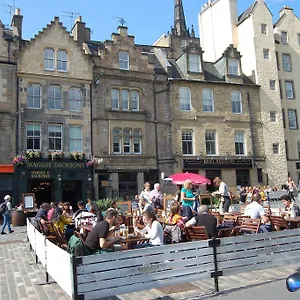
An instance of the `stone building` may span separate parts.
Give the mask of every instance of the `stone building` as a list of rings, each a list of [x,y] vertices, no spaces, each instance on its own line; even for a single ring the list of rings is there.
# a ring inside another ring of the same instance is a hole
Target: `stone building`
[[[262,183],[281,186],[287,179],[288,173],[285,141],[291,140],[285,136],[283,115],[289,113],[294,127],[296,114],[295,109],[294,100],[289,104],[290,111],[288,112],[286,108],[282,111],[282,101],[280,95],[280,83],[284,87],[284,82],[279,83],[278,69],[276,61],[278,42],[274,37],[272,15],[267,6],[263,0],[257,0],[245,11],[239,17],[237,14],[237,0],[221,0],[217,1],[209,1],[203,7],[199,16],[199,21],[201,36],[201,44],[204,51],[204,59],[213,62],[215,62],[223,52],[225,47],[232,44],[241,53],[241,66],[245,74],[254,82],[260,86],[260,103],[261,119],[263,131],[263,141],[265,152],[265,164],[256,163],[257,168],[263,170],[262,179]],[[288,90],[287,94],[293,94],[292,89],[292,79],[288,79],[288,75],[284,73],[288,86]],[[290,144],[296,149],[296,141]],[[292,30],[293,26],[287,25],[289,22],[285,24]],[[290,131],[286,129],[286,133],[290,135]],[[283,24],[279,21],[278,25]],[[296,36],[295,40],[298,44]]]
[[[300,105],[298,100],[300,96],[300,81],[298,71],[300,67],[300,23],[299,19],[294,13],[293,9],[289,7],[284,7],[280,12],[279,20],[275,23],[274,28],[275,49],[276,53],[278,74],[278,84],[284,122],[283,122],[285,137],[285,142],[289,175],[292,177],[296,184],[300,181],[300,144],[299,119]]]
[[[126,27],[120,26],[117,33],[113,33],[111,39],[103,42],[85,41],[84,45],[87,53],[92,57],[94,62],[92,104],[92,127],[93,155],[97,158],[103,158],[103,163],[95,167],[95,196],[100,198],[109,197],[127,197],[131,198],[142,190],[144,182],[149,181],[152,185],[159,180],[161,172],[171,173],[173,165],[171,150],[171,139],[167,75],[160,65],[154,53],[149,51],[147,46],[135,45],[134,36],[130,35]]]
[[[13,177],[14,169],[12,163],[12,158],[16,152],[16,137],[17,99],[17,95],[16,88],[17,84],[16,69],[16,52],[22,38],[21,33],[16,30],[16,28],[18,21],[22,20],[22,16],[16,15],[12,21],[12,27],[14,30],[6,28],[0,21],[0,117],[0,130],[1,128],[0,141],[0,200],[7,194],[11,194],[13,189]]]
[[[262,184],[262,169],[264,169],[264,145],[260,109],[259,86],[244,75],[241,62],[241,55],[233,45],[226,46],[218,58],[213,63],[205,61],[199,38],[195,38],[193,27],[190,33],[187,28],[181,0],[175,0],[174,26],[168,35],[163,35],[154,45],[154,51],[168,74],[168,79],[170,86],[171,118],[173,153],[175,159],[174,168],[176,172],[187,171],[201,174],[211,179],[217,176],[221,176],[233,190],[239,185],[244,186]]]
[[[28,151],[36,157],[28,159],[27,164],[17,166],[15,173],[15,195],[19,196],[23,193],[35,193],[37,203],[65,200],[71,202],[74,207],[78,200],[85,200],[92,195],[92,170],[86,166],[85,160],[81,160],[84,152],[86,158],[91,158],[91,149],[90,88],[92,81],[92,61],[82,48],[66,30],[57,17],[32,39],[25,44],[19,52],[17,63],[19,125],[17,145],[20,153],[24,154]],[[72,156],[76,151],[79,153]]]

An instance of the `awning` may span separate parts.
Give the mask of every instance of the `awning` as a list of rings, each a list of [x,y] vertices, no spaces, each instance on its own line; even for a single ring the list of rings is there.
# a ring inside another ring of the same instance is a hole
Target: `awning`
[[[13,165],[0,165],[0,173],[14,173],[14,169]]]

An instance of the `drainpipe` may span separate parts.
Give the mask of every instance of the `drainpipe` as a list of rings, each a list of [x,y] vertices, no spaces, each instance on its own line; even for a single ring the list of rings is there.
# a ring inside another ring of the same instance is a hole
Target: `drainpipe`
[[[253,119],[252,110],[250,97],[250,93],[248,91],[247,95],[247,99],[249,112],[250,122],[250,131],[251,135],[252,149],[252,159],[251,157],[252,163],[252,167],[253,169],[255,165],[254,161],[256,156],[255,154],[254,139]]]
[[[154,102],[154,121],[155,139],[155,143],[156,159],[156,163],[158,174],[159,176],[159,166],[158,149],[158,135],[157,118],[157,99],[156,94],[157,94],[156,90],[155,81],[158,75],[157,74],[153,76],[152,83],[153,96]]]

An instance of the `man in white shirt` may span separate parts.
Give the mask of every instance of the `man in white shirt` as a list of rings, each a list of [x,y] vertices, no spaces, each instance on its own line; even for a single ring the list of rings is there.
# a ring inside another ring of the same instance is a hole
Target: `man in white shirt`
[[[214,192],[212,195],[214,196],[219,195],[217,196],[221,197],[220,209],[220,213],[223,214],[224,212],[228,212],[231,202],[230,194],[229,190],[227,186],[222,180],[220,177],[216,177],[213,181],[214,184],[218,187],[218,191]]]
[[[269,218],[267,217],[264,209],[262,205],[261,204],[261,198],[260,194],[257,194],[257,193],[253,195],[253,200],[251,203],[246,206],[245,210],[244,215],[248,216],[252,219],[261,219],[261,220],[262,226],[261,224],[259,232],[269,232],[270,230]]]

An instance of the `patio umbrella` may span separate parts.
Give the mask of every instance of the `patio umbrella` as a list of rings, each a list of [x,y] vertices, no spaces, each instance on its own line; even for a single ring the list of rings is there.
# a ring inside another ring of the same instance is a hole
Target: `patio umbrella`
[[[211,184],[210,180],[203,176],[198,174],[191,173],[185,172],[187,173],[177,173],[169,176],[168,179],[172,179],[172,183],[175,184],[183,184],[185,180],[189,179],[190,180],[195,184]]]

